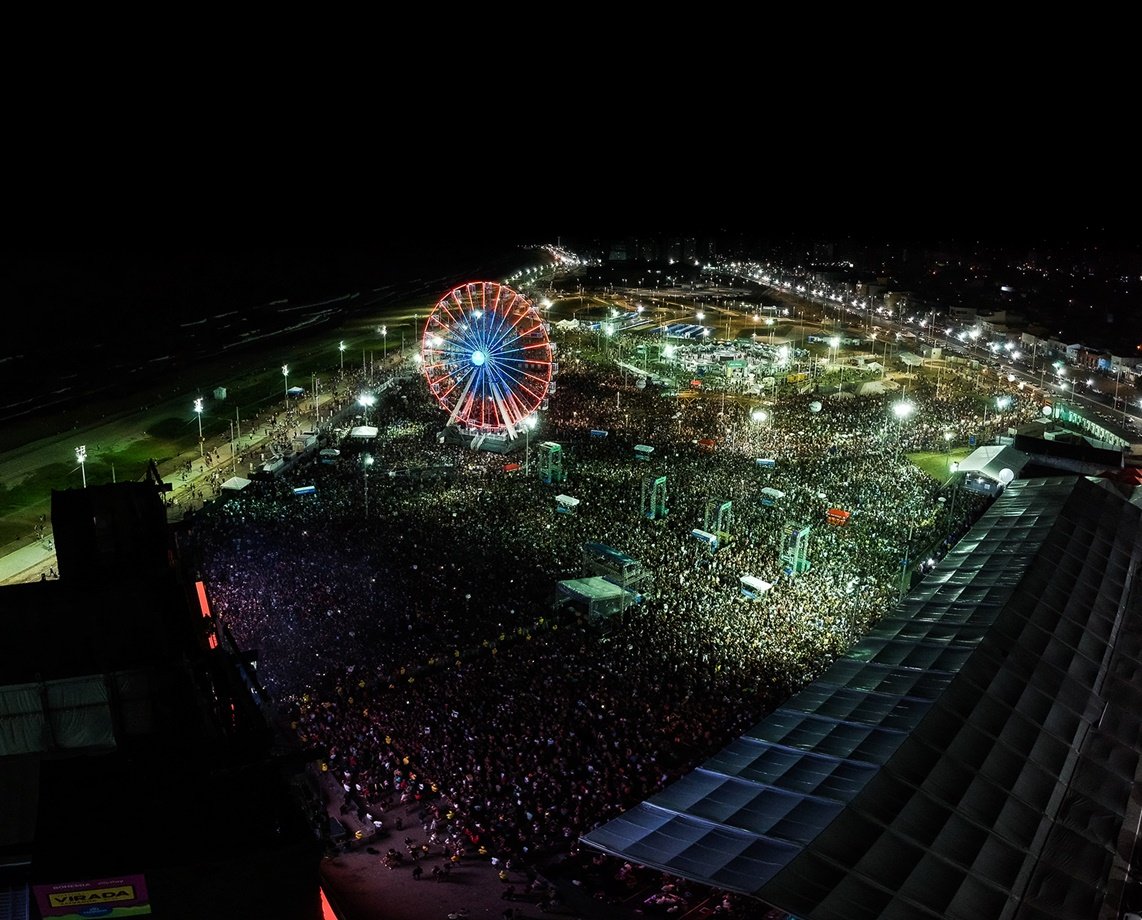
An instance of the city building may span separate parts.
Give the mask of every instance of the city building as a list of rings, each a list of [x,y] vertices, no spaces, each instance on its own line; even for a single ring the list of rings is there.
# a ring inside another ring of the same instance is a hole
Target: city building
[[[271,916],[288,920],[319,920],[321,841],[312,823],[322,806],[299,778],[306,758],[276,726],[250,665],[211,614],[207,593],[184,549],[185,531],[168,528],[159,481],[127,482],[53,492],[51,516],[59,566],[58,578],[0,587],[5,635],[0,651],[0,885],[11,918],[146,915],[181,918],[243,918]]]

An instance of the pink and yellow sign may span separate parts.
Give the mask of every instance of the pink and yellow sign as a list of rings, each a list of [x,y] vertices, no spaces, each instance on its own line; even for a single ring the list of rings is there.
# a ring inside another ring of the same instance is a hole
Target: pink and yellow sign
[[[129,875],[113,878],[32,886],[42,918],[56,920],[99,920],[103,918],[134,917],[151,914],[144,875]]]

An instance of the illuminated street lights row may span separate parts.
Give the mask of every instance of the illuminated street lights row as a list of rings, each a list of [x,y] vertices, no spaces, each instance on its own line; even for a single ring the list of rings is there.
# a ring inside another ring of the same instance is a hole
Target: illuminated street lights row
[[[204,457],[204,435],[202,425],[202,414],[204,410],[204,397],[198,397],[193,400],[193,410],[197,417],[200,451],[200,457]],[[86,445],[81,445],[74,448],[75,457],[81,471],[82,487],[86,489],[86,473],[85,466],[87,458]],[[289,368],[288,364],[283,364],[281,368],[284,384],[284,396],[288,410],[289,385],[288,384]],[[375,396],[362,394],[360,402],[366,409],[366,424],[368,420],[367,409],[375,405]],[[343,370],[343,357],[346,344],[342,340],[338,345],[341,353],[341,365]],[[383,338],[387,337],[387,327],[381,326],[378,330]],[[530,419],[530,427],[534,427],[535,419]]]

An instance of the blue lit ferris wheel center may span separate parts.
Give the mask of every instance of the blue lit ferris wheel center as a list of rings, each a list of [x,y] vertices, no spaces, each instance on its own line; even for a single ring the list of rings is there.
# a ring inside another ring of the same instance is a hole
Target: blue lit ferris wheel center
[[[484,365],[486,357],[483,351],[477,350],[473,352],[471,360],[473,364],[478,367]]]

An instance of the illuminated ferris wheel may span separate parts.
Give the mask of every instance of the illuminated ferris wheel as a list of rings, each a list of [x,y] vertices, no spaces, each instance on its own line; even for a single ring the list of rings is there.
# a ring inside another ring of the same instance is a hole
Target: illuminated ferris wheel
[[[422,369],[432,395],[449,414],[448,423],[484,433],[503,432],[514,439],[526,419],[541,406],[553,388],[552,379],[556,366],[553,360],[554,344],[549,340],[547,324],[527,297],[502,284],[484,281],[461,284],[442,297],[431,312],[424,327],[421,347]]]

